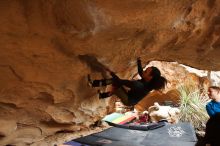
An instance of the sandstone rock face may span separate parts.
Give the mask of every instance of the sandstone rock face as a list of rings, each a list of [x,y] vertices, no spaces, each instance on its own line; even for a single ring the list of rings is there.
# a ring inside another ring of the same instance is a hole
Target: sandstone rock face
[[[45,0],[39,0],[35,1],[25,0],[18,0],[14,1],[2,0],[0,3],[0,113],[1,119],[0,123],[5,123],[6,120],[10,121],[7,129],[0,129],[1,141],[2,144],[18,144],[23,145],[33,143],[57,132],[66,130],[76,132],[83,129],[84,127],[88,127],[103,116],[113,108],[108,99],[106,100],[99,100],[96,94],[96,90],[87,86],[86,78],[87,74],[91,74],[93,78],[107,77],[105,69],[107,67],[114,71],[121,77],[128,78],[132,76],[136,73],[136,58],[141,57],[144,65],[153,60],[175,61],[202,69],[215,70],[220,70],[219,57],[220,53],[219,49],[220,45],[220,4],[219,0],[187,0],[183,1],[175,0],[128,0],[124,1],[112,0]],[[11,137],[7,136],[12,132]]]

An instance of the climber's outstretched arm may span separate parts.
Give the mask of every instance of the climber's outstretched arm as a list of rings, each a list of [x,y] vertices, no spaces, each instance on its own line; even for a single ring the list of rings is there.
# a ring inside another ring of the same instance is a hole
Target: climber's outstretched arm
[[[137,58],[137,63],[138,73],[142,78],[143,75],[143,70],[140,57]]]

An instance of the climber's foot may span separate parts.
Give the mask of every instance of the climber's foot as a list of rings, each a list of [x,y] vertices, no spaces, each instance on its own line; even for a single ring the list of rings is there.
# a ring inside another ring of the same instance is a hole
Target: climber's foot
[[[110,93],[108,92],[103,92],[100,90],[96,91],[98,92],[99,98],[100,99],[102,99],[110,97]]]

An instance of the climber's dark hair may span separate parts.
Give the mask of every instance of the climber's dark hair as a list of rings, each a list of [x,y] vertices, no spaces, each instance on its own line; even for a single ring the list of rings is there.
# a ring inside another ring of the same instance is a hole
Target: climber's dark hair
[[[161,74],[160,70],[156,67],[152,66],[151,69],[152,67],[151,75],[153,78],[157,78],[157,77],[161,76]]]
[[[152,68],[151,74],[152,78],[150,82],[152,89],[158,90],[161,89],[165,88],[165,87],[167,83],[167,79],[162,76],[161,77],[161,73],[160,70],[156,67],[152,66],[151,68]]]

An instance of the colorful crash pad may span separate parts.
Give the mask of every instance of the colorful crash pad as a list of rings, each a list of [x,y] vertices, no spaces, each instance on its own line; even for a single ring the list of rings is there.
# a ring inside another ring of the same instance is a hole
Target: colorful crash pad
[[[108,115],[102,119],[104,121],[113,123],[118,124],[125,124],[129,122],[130,122],[136,118],[135,116],[131,115],[126,115],[118,113],[113,113],[109,115]]]

